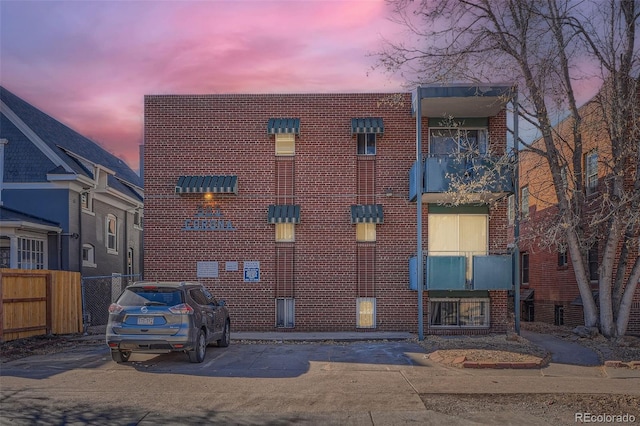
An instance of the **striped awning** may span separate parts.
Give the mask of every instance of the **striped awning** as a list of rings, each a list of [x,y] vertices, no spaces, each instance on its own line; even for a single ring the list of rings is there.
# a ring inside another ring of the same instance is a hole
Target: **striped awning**
[[[291,223],[298,224],[300,221],[300,205],[270,205],[268,209],[268,223],[272,224],[279,223]]]
[[[351,224],[362,223],[373,223],[380,224],[384,222],[383,211],[383,206],[379,204],[370,204],[366,205],[351,205]]]
[[[365,118],[352,118],[351,129],[352,134],[371,133],[384,133],[384,126],[382,118],[369,117]]]
[[[238,190],[238,180],[236,175],[224,175],[220,176],[180,176],[175,187],[175,193],[230,193],[237,194]]]
[[[267,133],[271,135],[272,134],[280,134],[284,133],[295,134],[300,134],[300,118],[272,118],[268,120],[267,129]]]

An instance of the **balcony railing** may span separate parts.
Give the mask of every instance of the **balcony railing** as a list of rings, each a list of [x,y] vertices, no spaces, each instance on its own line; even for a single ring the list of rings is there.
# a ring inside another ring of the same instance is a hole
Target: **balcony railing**
[[[428,156],[423,160],[422,181],[423,179],[422,202],[431,203],[451,202],[461,191],[467,192],[467,202],[487,202],[513,192],[513,178],[514,170],[513,165],[498,157],[482,156],[472,158],[441,156]],[[409,172],[409,197],[412,202],[417,199],[416,168],[416,161]]]
[[[422,267],[424,268],[424,290],[492,290],[496,289],[511,290],[513,285],[513,259],[512,254],[477,254],[453,253],[449,255],[428,255],[424,256]],[[413,256],[409,260],[409,288],[417,291],[417,270],[418,266],[417,257]]]

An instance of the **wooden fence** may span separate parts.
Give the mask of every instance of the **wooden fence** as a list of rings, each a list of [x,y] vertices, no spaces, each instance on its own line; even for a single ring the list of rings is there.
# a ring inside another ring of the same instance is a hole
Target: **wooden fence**
[[[53,334],[67,334],[82,333],[83,327],[81,274],[77,272],[45,270],[0,269],[0,342],[40,335]]]

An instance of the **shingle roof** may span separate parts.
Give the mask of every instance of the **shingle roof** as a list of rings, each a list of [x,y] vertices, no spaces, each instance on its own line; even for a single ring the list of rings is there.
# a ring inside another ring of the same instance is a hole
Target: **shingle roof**
[[[10,221],[27,222],[36,224],[49,226],[56,227],[62,226],[58,223],[42,218],[28,214],[9,208],[0,205],[0,221]]]
[[[0,99],[21,120],[54,152],[77,174],[92,177],[92,172],[77,159],[67,153],[72,153],[114,171],[116,176],[109,176],[108,185],[130,196],[141,199],[140,195],[129,186],[120,181],[142,188],[143,184],[141,178],[122,160],[107,151],[99,145],[41,111],[4,88],[0,86]],[[6,159],[5,178],[7,182],[34,182],[46,180],[46,173],[52,173],[57,166],[26,137],[3,113],[0,124],[0,137],[8,139],[10,143],[5,146]]]

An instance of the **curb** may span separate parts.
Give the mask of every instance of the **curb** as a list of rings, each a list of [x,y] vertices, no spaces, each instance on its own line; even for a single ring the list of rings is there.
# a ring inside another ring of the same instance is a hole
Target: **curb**
[[[634,361],[626,362],[614,360],[604,361],[604,367],[619,368],[640,369],[640,361]]]
[[[461,356],[448,360],[436,351],[429,355],[429,360],[436,362],[449,364],[455,367],[462,368],[485,369],[537,369],[546,367],[551,359],[551,354],[548,354],[543,358],[538,361],[522,361],[516,362],[494,361],[468,361],[465,356]]]

